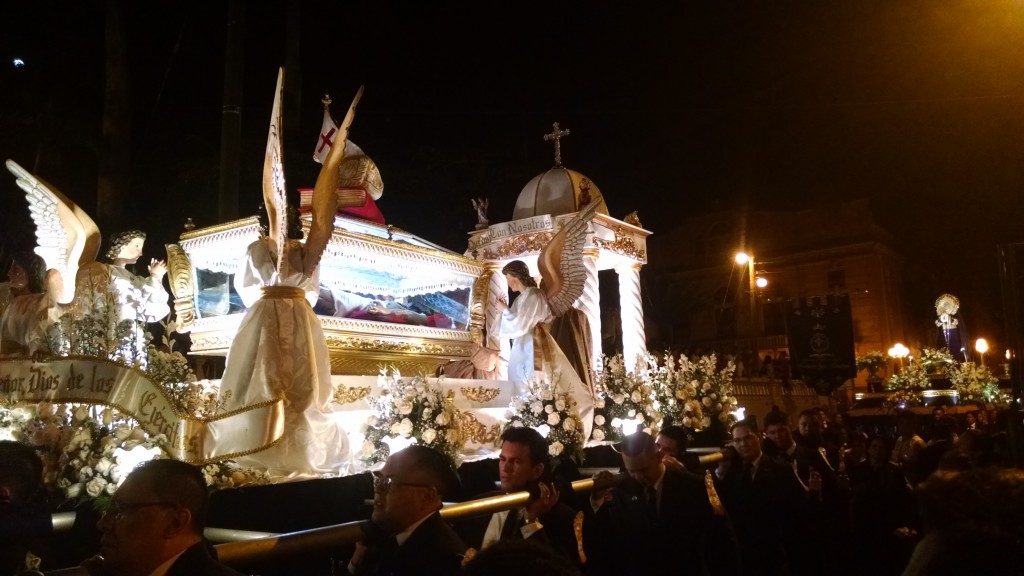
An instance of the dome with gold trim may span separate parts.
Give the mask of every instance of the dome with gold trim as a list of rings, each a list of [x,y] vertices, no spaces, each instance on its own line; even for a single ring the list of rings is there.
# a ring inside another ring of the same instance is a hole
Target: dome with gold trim
[[[583,174],[560,166],[557,166],[538,175],[529,181],[519,194],[513,213],[513,220],[548,214],[555,216],[574,213],[593,200],[599,202],[597,212],[607,215],[608,210],[601,193],[596,185]]]

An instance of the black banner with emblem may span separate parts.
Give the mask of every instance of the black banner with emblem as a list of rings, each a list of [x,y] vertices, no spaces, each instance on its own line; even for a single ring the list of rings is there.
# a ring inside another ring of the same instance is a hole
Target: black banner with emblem
[[[801,379],[823,396],[829,394],[848,380],[856,377],[855,350],[850,302],[848,296],[830,296],[826,298],[802,299],[787,311],[787,333],[794,379]]]

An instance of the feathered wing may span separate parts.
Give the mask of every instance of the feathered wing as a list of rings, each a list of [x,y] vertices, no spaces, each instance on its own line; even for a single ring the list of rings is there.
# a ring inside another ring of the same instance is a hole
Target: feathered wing
[[[263,173],[263,198],[268,217],[268,234],[276,249],[277,255],[277,268],[281,274],[285,274],[282,265],[284,261],[284,245],[287,238],[287,189],[285,183],[283,162],[282,129],[283,79],[284,69],[279,67],[279,72],[269,130]]]
[[[578,211],[576,215],[565,224],[542,250],[538,258],[538,267],[543,280],[543,288],[553,316],[557,317],[565,313],[582,294],[586,278],[586,270],[583,260],[583,249],[588,229],[598,206],[598,202],[591,202]]]
[[[33,175],[12,160],[6,160],[7,169],[16,177],[17,184],[25,191],[31,217],[35,225],[37,244],[34,252],[44,259],[48,270],[46,279],[49,296],[53,301],[64,304],[70,303],[74,297],[76,273],[79,267],[95,260],[100,244],[100,233],[95,223],[82,209],[51,185]]]
[[[311,275],[318,265],[333,232],[334,218],[338,200],[337,190],[340,180],[339,168],[345,157],[345,151],[349,129],[354,119],[355,111],[363,92],[364,87],[360,86],[337,133],[334,141],[324,161],[313,190],[311,205],[312,220],[309,234],[306,240],[303,258],[303,270],[306,276]]]

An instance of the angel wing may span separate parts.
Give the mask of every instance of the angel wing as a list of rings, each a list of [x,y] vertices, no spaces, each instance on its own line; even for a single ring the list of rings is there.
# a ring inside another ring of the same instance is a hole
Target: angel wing
[[[354,119],[355,111],[363,93],[364,86],[360,86],[339,129],[334,141],[324,161],[313,190],[311,205],[312,222],[309,235],[306,240],[303,261],[303,271],[307,276],[311,275],[319,263],[324,250],[333,233],[334,217],[338,200],[337,190],[340,180],[340,166],[344,159],[348,133],[350,127]]]
[[[277,255],[277,268],[281,274],[286,274],[281,265],[286,261],[284,255],[284,245],[287,238],[287,189],[285,183],[283,162],[282,127],[283,83],[284,69],[279,67],[279,72],[268,136],[263,175],[263,191],[264,203],[268,216],[268,234],[276,249]]]
[[[565,313],[582,294],[586,278],[586,271],[582,257],[582,251],[589,225],[598,207],[598,202],[591,202],[584,207],[558,231],[549,243],[542,249],[538,259],[538,267],[543,280],[542,285],[553,316],[557,317]]]
[[[7,169],[16,177],[18,186],[25,191],[31,217],[35,225],[37,244],[35,251],[47,264],[47,289],[51,299],[62,304],[70,303],[74,297],[76,273],[79,267],[95,260],[100,246],[100,233],[95,223],[82,209],[52,186],[29,172],[9,158],[6,162]]]

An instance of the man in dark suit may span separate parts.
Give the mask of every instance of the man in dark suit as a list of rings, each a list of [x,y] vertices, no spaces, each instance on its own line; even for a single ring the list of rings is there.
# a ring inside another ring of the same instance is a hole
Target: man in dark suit
[[[133,470],[113,495],[109,506],[96,526],[101,530],[100,554],[82,564],[94,576],[148,576],[154,574],[169,576],[240,576],[240,573],[216,561],[214,548],[202,537],[208,506],[208,490],[203,475],[197,467],[177,460],[163,459],[145,462]]]
[[[560,492],[555,482],[547,478],[548,446],[546,439],[532,427],[514,427],[506,430],[501,437],[501,449],[498,462],[501,491],[478,495],[479,498],[524,491],[531,492],[531,497],[525,506],[471,520],[467,529],[467,542],[475,543],[481,551],[500,540],[527,539],[536,544],[550,548],[575,564],[580,562],[574,526],[575,511],[567,505],[559,501]]]
[[[805,528],[809,521],[808,498],[791,465],[771,457],[762,451],[761,439],[749,421],[741,421],[731,426],[732,448],[727,450],[732,456],[721,460],[715,473],[719,494],[734,523],[746,574],[783,575],[791,573],[793,566],[789,544],[795,541],[794,534],[798,528]]]
[[[371,519],[373,528],[365,542],[357,545],[356,552],[349,564],[349,572],[356,575],[391,576],[413,575],[442,576],[454,575],[459,571],[467,547],[451,527],[443,521],[439,513],[445,495],[453,495],[458,492],[459,482],[456,474],[442,454],[426,446],[413,445],[389,456],[380,472],[374,475],[374,505]]]
[[[711,574],[740,574],[737,546],[729,518],[721,507],[712,503],[718,499],[703,478],[675,466],[666,466],[656,449],[654,439],[647,433],[637,432],[627,437],[620,447],[627,476],[623,479],[603,470],[596,477],[588,518],[584,525],[584,535],[589,561],[587,565],[592,573],[660,575]]]

